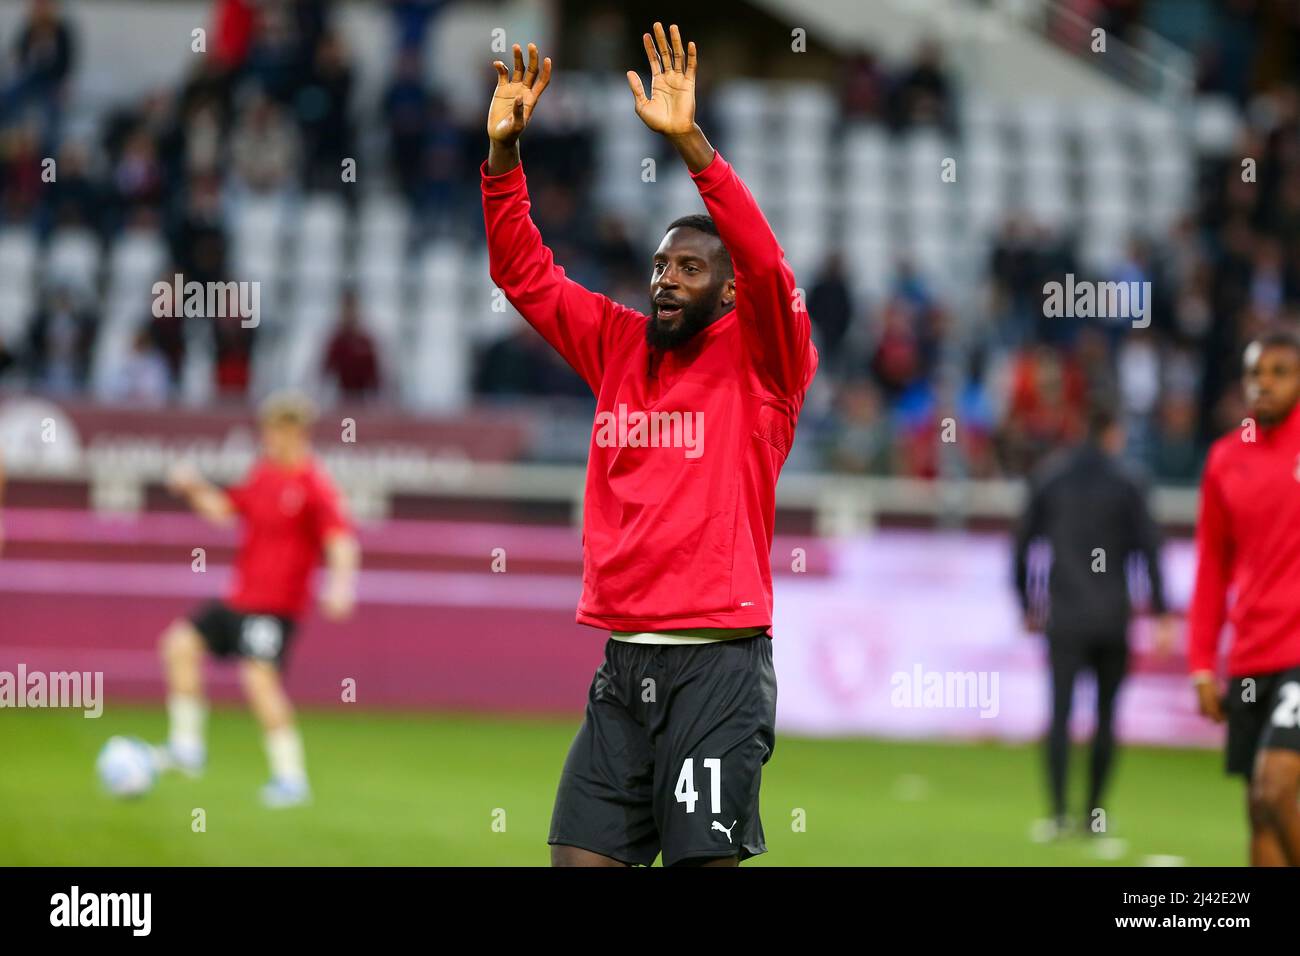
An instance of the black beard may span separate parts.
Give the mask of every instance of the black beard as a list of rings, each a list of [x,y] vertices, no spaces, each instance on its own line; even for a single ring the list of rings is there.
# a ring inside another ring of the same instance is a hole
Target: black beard
[[[663,351],[670,351],[681,347],[707,326],[712,318],[712,310],[695,303],[683,303],[682,308],[682,317],[680,323],[674,328],[663,327],[659,324],[657,304],[652,300],[650,316],[646,324],[646,340],[649,347]]]

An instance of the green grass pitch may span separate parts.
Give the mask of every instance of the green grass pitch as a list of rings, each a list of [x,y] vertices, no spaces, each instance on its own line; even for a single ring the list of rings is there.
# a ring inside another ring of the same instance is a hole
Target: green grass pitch
[[[545,842],[556,779],[578,720],[535,720],[399,713],[306,712],[301,717],[316,800],[308,807],[270,812],[256,802],[266,771],[259,732],[245,711],[217,708],[209,721],[209,770],[197,781],[170,775],[141,800],[117,801],[100,792],[92,770],[96,752],[111,734],[130,734],[157,741],[165,728],[160,709],[117,709],[95,721],[67,711],[0,711],[0,865],[544,865],[549,859]],[[1245,861],[1242,785],[1222,775],[1218,753],[1126,747],[1119,757],[1107,843],[1081,838],[1041,846],[1028,839],[1030,822],[1042,814],[1042,775],[1036,746],[805,739],[782,735],[763,776],[762,808],[769,852],[748,865],[1137,865],[1176,858],[1189,865],[1237,865]],[[1073,791],[1083,787],[1083,750],[1077,750]],[[205,811],[206,832],[191,829],[195,808]]]

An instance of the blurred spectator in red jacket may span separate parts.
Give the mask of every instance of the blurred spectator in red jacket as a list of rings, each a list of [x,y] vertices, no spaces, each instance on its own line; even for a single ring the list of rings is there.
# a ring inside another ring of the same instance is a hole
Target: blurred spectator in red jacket
[[[850,57],[845,73],[846,78],[841,90],[841,114],[847,119],[878,120],[884,115],[890,79],[888,75],[880,66],[874,51],[864,50]]]
[[[211,56],[222,69],[233,72],[241,68],[247,61],[255,35],[256,16],[253,4],[246,0],[215,0],[213,11],[212,43],[209,51]]]
[[[38,133],[34,124],[24,124],[0,131],[0,221],[26,223],[34,217],[42,194],[41,172],[42,168]]]
[[[379,392],[380,382],[377,352],[374,341],[362,325],[355,293],[349,289],[343,293],[338,326],[327,348],[324,366],[325,372],[342,396],[351,399],[370,397]]]
[[[882,311],[881,328],[870,363],[870,369],[883,388],[888,399],[895,400],[921,375],[923,368],[921,344],[916,330],[919,320],[916,309],[903,298],[894,298],[887,303]]]
[[[247,393],[251,377],[251,368],[256,326],[245,326],[243,317],[232,315],[216,315],[210,319],[215,351],[214,379],[218,393],[223,398],[242,399]]]
[[[1012,473],[1027,473],[1052,449],[1082,438],[1087,385],[1078,364],[1051,347],[1040,345],[1021,351],[1013,361],[1007,407],[1002,431],[1003,459]]]

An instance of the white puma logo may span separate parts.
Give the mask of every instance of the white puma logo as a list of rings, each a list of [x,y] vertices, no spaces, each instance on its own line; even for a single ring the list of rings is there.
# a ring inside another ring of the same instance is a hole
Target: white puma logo
[[[731,827],[724,827],[718,820],[713,820],[711,826],[711,830],[717,830],[726,834],[728,839],[729,845],[732,841],[731,836],[731,831],[735,826],[737,821],[733,820]]]

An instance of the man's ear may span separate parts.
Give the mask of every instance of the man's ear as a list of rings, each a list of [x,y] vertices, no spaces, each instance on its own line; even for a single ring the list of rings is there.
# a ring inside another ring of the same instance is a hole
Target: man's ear
[[[722,306],[725,308],[730,308],[735,305],[736,289],[736,285],[734,276],[725,280],[722,288],[721,299]]]

